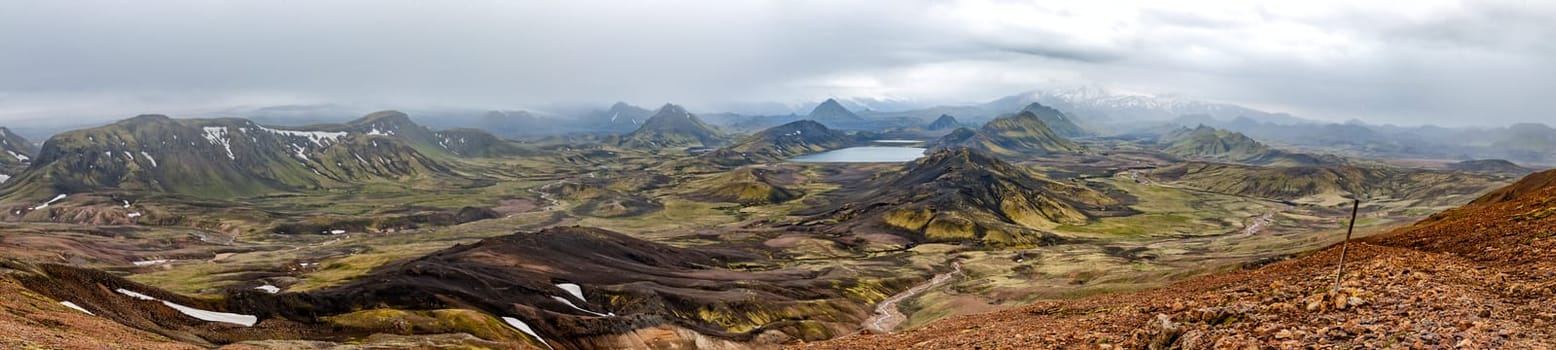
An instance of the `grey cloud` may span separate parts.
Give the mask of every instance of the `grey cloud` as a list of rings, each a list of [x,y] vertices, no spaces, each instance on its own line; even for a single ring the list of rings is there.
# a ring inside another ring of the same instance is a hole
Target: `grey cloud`
[[[1294,3],[1238,4],[1156,6],[1154,2],[1097,5],[984,1],[656,1],[504,2],[331,1],[302,4],[255,1],[36,2],[23,0],[0,4],[0,123],[68,117],[116,118],[139,113],[222,110],[235,105],[343,103],[383,109],[440,106],[507,109],[561,103],[606,103],[620,99],[650,106],[669,101],[696,107],[794,105],[830,96],[907,99],[936,103],[977,102],[1035,87],[1074,84],[1183,95],[1330,120],[1359,119],[1404,124],[1504,123],[1548,120],[1556,84],[1550,65],[1556,58],[1553,6],[1520,2],[1471,2],[1442,4],[1438,10],[1397,14],[1392,7],[1343,2],[1296,11],[1281,9]],[[1427,7],[1415,1],[1393,4],[1401,10]]]
[[[1054,59],[1084,62],[1089,63],[1104,63],[1116,61],[1126,57],[1123,53],[1103,49],[1068,47],[1061,45],[1044,45],[1040,43],[1029,43],[1027,44],[1005,45],[989,45],[994,49],[1003,51]]]

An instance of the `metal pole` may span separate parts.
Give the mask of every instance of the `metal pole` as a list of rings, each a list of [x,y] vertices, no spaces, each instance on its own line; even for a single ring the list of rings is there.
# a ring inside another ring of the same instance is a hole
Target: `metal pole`
[[[1332,290],[1338,291],[1340,287],[1341,278],[1343,274],[1343,269],[1348,249],[1348,243],[1352,236],[1359,208],[1360,199],[1355,199],[1353,203],[1353,209],[1345,238],[1345,239],[1342,243],[1342,249],[1335,279],[1335,285]]]

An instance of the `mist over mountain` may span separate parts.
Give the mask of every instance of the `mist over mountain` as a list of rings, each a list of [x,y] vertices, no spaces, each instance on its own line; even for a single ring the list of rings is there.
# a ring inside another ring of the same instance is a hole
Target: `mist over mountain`
[[[1449,128],[1429,125],[1410,127],[1368,124],[1358,121],[1343,123],[1324,123],[1312,121],[1281,123],[1242,117],[1229,120],[1197,115],[1178,118],[1171,123],[1188,127],[1206,125],[1238,132],[1271,143],[1371,157],[1404,157],[1465,160],[1493,158],[1540,164],[1556,164],[1556,152],[1551,151],[1556,145],[1556,130],[1540,123],[1527,123],[1502,127]]]

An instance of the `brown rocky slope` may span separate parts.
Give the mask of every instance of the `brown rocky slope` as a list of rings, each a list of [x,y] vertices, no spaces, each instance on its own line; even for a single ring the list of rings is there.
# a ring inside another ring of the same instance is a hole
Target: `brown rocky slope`
[[[1156,290],[1041,302],[1021,308],[944,320],[919,329],[895,334],[851,336],[820,343],[796,345],[800,348],[835,349],[1172,348],[1196,349],[1245,348],[1556,348],[1556,246],[1556,170],[1530,175],[1520,182],[1486,195],[1470,204],[1432,216],[1412,226],[1351,243],[1343,288],[1331,292],[1340,247],[1336,246],[1305,256],[1251,270],[1201,277]]]
[[[194,345],[179,343],[167,338],[118,324],[111,320],[94,316],[70,308],[60,303],[26,289],[9,277],[8,273],[0,277],[0,308],[7,311],[0,314],[0,348],[9,349],[199,349]]]

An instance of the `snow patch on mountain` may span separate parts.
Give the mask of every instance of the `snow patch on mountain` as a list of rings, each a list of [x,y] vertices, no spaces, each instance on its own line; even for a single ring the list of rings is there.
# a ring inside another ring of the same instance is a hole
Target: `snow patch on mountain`
[[[228,127],[203,127],[204,133],[204,137],[213,144],[222,146],[226,152],[227,156],[231,159],[236,160],[235,156],[231,149],[230,138],[228,138]]]
[[[530,336],[544,344],[549,348],[554,349],[531,328],[531,327],[521,320],[511,317],[502,317],[502,320],[511,326]]]
[[[311,142],[320,147],[328,146],[330,144],[336,143],[349,134],[346,132],[306,131],[287,130],[264,127],[260,127],[261,130],[280,135],[308,138]]]

